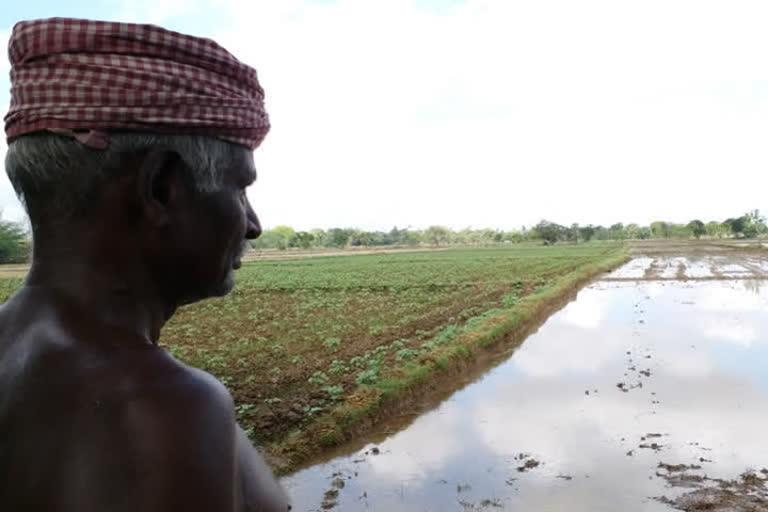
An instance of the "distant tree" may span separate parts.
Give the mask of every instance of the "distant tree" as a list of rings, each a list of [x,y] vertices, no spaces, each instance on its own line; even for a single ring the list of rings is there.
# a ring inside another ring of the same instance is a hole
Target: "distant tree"
[[[389,237],[393,244],[400,245],[408,245],[408,229],[398,229],[395,225],[389,233]]]
[[[352,229],[349,234],[347,242],[349,246],[357,247],[355,246],[366,246],[370,245],[370,233],[360,230],[356,229]]]
[[[631,239],[636,239],[640,238],[640,228],[638,224],[632,223],[627,225],[624,229],[625,234],[626,238]]]
[[[423,233],[419,231],[413,230],[405,230],[404,241],[405,245],[412,246],[417,246],[421,244],[424,238]]]
[[[549,244],[555,244],[556,242],[564,237],[565,228],[555,223],[544,220],[541,220],[533,229],[537,237]]]
[[[279,233],[274,233],[273,230],[265,230],[259,238],[250,241],[251,247],[258,249],[275,249],[279,247],[281,243],[282,239]]]
[[[312,233],[304,231],[299,232],[295,233],[295,242],[297,246],[301,248],[306,249],[310,248],[315,240],[315,236]]]
[[[568,241],[575,242],[573,243],[578,243],[580,239],[580,231],[578,223],[573,223],[570,228],[567,228],[566,236]]]
[[[591,225],[583,227],[579,227],[580,236],[585,242],[589,242],[595,234],[595,228]]]
[[[392,238],[389,233],[380,231],[369,232],[369,244],[373,246],[386,246],[391,245],[394,243]]]
[[[314,228],[310,232],[314,237],[315,241],[315,245],[321,245],[324,241],[326,237],[326,232],[322,229],[318,228]]]
[[[665,222],[661,221],[658,221],[651,223],[650,228],[651,234],[653,238],[670,238],[670,232],[669,225]]]
[[[610,234],[610,238],[616,240],[622,240],[627,238],[626,232],[624,227],[622,223],[616,223],[609,228]]]
[[[296,233],[293,228],[289,226],[282,225],[280,226],[276,226],[272,231],[277,241],[277,249],[283,250],[289,247],[294,247],[296,244]]]
[[[745,238],[756,238],[760,231],[759,224],[753,223],[750,217],[745,222],[743,226],[742,234],[743,234]]]
[[[768,231],[768,227],[766,225],[766,221],[765,217],[761,214],[759,210],[755,209],[746,214],[749,219],[749,223],[751,224],[750,233],[754,236],[764,234]]]
[[[350,234],[349,230],[338,228],[333,228],[328,230],[326,236],[326,247],[334,247],[341,248],[346,246],[348,242]]]
[[[603,226],[599,225],[595,227],[594,238],[597,240],[606,240],[610,239],[610,233],[609,229],[608,229]]]
[[[447,243],[450,239],[451,233],[449,229],[442,226],[433,225],[427,228],[424,233],[424,237],[425,241],[432,245],[437,246],[443,245]]]
[[[637,238],[643,240],[649,239],[651,236],[651,232],[649,227],[640,227],[637,234]]]
[[[727,225],[734,236],[744,236],[744,232],[749,222],[749,217],[745,215],[740,217],[726,219],[723,224]]]
[[[729,228],[723,223],[715,221],[711,221],[705,225],[706,235],[710,237],[714,237],[721,238],[728,235],[730,233]]]
[[[706,234],[707,230],[705,224],[701,220],[695,219],[688,223],[687,227],[691,232],[696,239],[700,239],[701,236]]]
[[[668,223],[667,226],[668,228],[669,238],[684,239],[690,238],[693,234],[691,228],[686,224],[682,224]]]
[[[28,238],[25,231],[19,224],[9,221],[0,221],[0,263],[20,263],[28,260],[30,246]]]

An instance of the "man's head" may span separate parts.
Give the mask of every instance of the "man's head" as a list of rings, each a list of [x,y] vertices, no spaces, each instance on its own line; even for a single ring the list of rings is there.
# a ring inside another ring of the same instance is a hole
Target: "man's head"
[[[35,257],[49,240],[86,233],[98,248],[120,249],[127,259],[143,260],[160,292],[169,294],[168,300],[185,303],[208,296],[226,294],[233,286],[232,272],[237,266],[247,239],[259,236],[261,227],[245,195],[245,189],[256,177],[251,153],[270,129],[256,72],[210,40],[184,35],[154,26],[57,18],[17,23],[8,46],[11,63],[11,106],[5,118],[9,147],[5,165],[10,179],[29,214],[35,240]]]
[[[37,243],[41,244],[73,229],[87,230],[106,223],[108,231],[97,233],[101,238],[117,238],[111,242],[140,252],[158,270],[155,278],[186,302],[208,296],[225,294],[233,287],[232,271],[239,263],[246,239],[259,237],[261,227],[245,195],[245,188],[255,180],[255,171],[251,152],[244,146],[205,136],[128,133],[112,133],[107,149],[92,149],[71,138],[49,133],[37,133],[19,137],[10,143],[6,157],[6,171],[19,197],[27,209]]]

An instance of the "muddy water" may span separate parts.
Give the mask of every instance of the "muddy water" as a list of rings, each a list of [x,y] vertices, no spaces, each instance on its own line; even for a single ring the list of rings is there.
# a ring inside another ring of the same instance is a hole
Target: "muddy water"
[[[672,257],[637,259],[580,292],[575,300],[551,318],[505,361],[396,433],[375,435],[371,443],[283,479],[297,510],[322,510],[323,502],[334,510],[411,511],[474,510],[662,511],[672,509],[653,497],[677,497],[687,489],[671,488],[659,463],[696,465],[698,476],[731,479],[747,470],[768,467],[768,439],[764,433],[768,418],[768,282],[756,278],[761,262]],[[687,281],[670,280],[672,269]]]

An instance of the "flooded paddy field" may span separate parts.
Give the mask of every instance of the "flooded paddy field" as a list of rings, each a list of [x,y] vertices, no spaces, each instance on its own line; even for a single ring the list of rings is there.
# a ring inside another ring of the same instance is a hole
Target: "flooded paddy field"
[[[768,409],[768,253],[718,244],[636,244],[632,261],[581,290],[573,301],[553,315],[515,351],[506,355],[491,368],[445,392],[446,399],[379,426],[377,432],[283,479],[297,510],[392,510],[415,511],[470,510],[639,510],[768,510],[768,441],[764,432]]]

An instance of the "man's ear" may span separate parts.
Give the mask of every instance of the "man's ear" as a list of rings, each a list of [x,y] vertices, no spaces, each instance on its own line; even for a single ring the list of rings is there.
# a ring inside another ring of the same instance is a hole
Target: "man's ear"
[[[137,197],[140,208],[148,221],[157,225],[166,225],[169,221],[169,207],[181,191],[182,183],[181,169],[184,164],[178,153],[167,148],[161,147],[156,147],[145,153],[139,162],[137,173]]]

